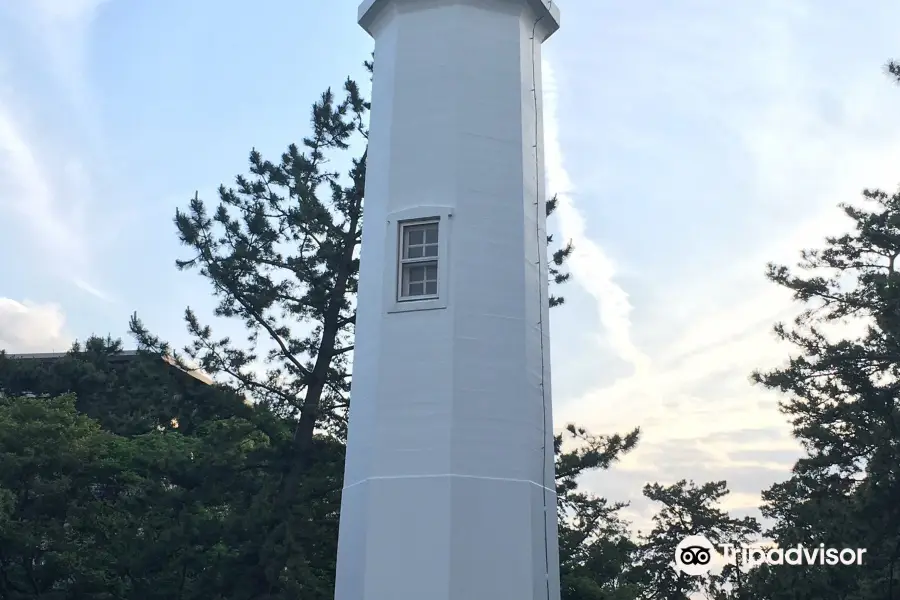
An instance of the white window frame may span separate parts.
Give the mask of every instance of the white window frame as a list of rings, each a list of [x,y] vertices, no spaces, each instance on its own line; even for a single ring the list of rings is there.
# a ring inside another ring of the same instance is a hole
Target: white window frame
[[[449,272],[449,236],[453,211],[450,207],[432,206],[422,206],[399,211],[389,214],[387,221],[387,233],[386,264],[388,268],[389,279],[385,288],[387,313],[396,313],[425,310],[443,309],[447,307]],[[403,257],[403,233],[406,226],[422,224],[438,223],[438,247],[437,256],[420,259],[413,259],[408,262],[437,262],[437,295],[401,298],[402,268],[405,261]]]
[[[404,296],[404,288],[403,273],[406,268],[418,265],[433,265],[439,274],[441,263],[440,250],[440,219],[426,219],[424,220],[409,220],[399,222],[398,267],[399,271],[397,293],[397,302],[415,302],[439,298],[438,283],[438,276],[436,272],[434,282],[436,290],[433,294],[423,294]],[[434,256],[424,256],[413,258],[405,257],[407,230],[423,226],[431,226],[432,224],[437,229],[438,237],[436,242],[429,244],[424,238],[422,246],[435,246],[435,252]],[[423,280],[423,286],[427,287],[428,279]]]

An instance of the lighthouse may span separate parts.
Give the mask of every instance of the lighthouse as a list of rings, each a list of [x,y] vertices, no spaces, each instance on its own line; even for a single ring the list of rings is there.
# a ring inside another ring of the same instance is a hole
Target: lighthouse
[[[541,81],[541,44],[559,28],[559,10],[550,0],[367,0],[359,7],[359,23],[376,41],[351,401],[337,563],[336,600],[559,600],[559,572],[548,327],[548,280]]]

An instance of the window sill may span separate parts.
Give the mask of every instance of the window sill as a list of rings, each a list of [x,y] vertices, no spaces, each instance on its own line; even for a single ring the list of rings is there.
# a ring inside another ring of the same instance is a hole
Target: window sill
[[[388,309],[387,313],[397,313],[417,311],[428,310],[443,309],[447,307],[447,303],[445,298],[430,298],[432,299],[414,300],[394,301]]]

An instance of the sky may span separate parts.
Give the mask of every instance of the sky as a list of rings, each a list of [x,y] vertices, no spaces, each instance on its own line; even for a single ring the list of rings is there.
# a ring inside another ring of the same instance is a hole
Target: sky
[[[559,238],[575,241],[565,306],[553,310],[551,328],[555,424],[577,423],[600,435],[642,427],[640,447],[612,470],[584,478],[587,489],[615,500],[634,501],[627,514],[643,527],[653,510],[639,496],[645,482],[727,480],[732,493],[724,507],[744,514],[758,505],[760,491],[785,478],[799,453],[774,394],[750,385],[750,372],[782,364],[791,350],[776,342],[770,327],[794,312],[790,297],[763,277],[767,261],[795,263],[799,251],[847,228],[837,203],[855,201],[864,187],[895,189],[900,180],[900,90],[884,76],[883,64],[900,53],[893,28],[900,18],[900,3],[883,0],[864,3],[763,0],[751,1],[559,0],[563,27],[544,46],[544,80],[547,178],[562,204],[551,226]],[[362,65],[373,43],[356,24],[356,1],[236,0],[0,0],[0,253],[0,348],[13,352],[62,351],[93,333],[126,338],[128,316],[135,312],[160,336],[182,346],[187,340],[181,317],[186,306],[210,316],[214,302],[197,274],[176,271],[174,261],[183,256],[171,218],[195,193],[210,200],[219,184],[244,171],[250,147],[273,157],[308,132],[309,106],[326,87],[339,87],[348,75],[368,84]]]

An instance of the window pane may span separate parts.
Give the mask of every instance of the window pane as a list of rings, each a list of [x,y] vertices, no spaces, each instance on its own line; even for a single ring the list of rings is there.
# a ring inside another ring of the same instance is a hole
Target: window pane
[[[408,279],[411,283],[416,282],[420,282],[425,280],[426,270],[425,266],[407,266],[408,272]]]
[[[425,227],[425,243],[430,244],[436,244],[438,241],[438,224],[430,224]]]
[[[438,248],[436,244],[431,244],[433,245],[428,245],[424,246],[424,256],[431,257],[437,257],[438,253]]]
[[[407,227],[408,237],[408,244],[413,245],[420,245],[424,243],[424,232],[423,228],[419,227]]]
[[[407,249],[407,254],[406,252],[405,258],[420,258],[424,256],[423,250],[424,246],[412,246]]]
[[[407,265],[403,265],[401,273],[401,298],[409,298],[426,295],[433,296],[437,296],[437,262],[428,262]]]

